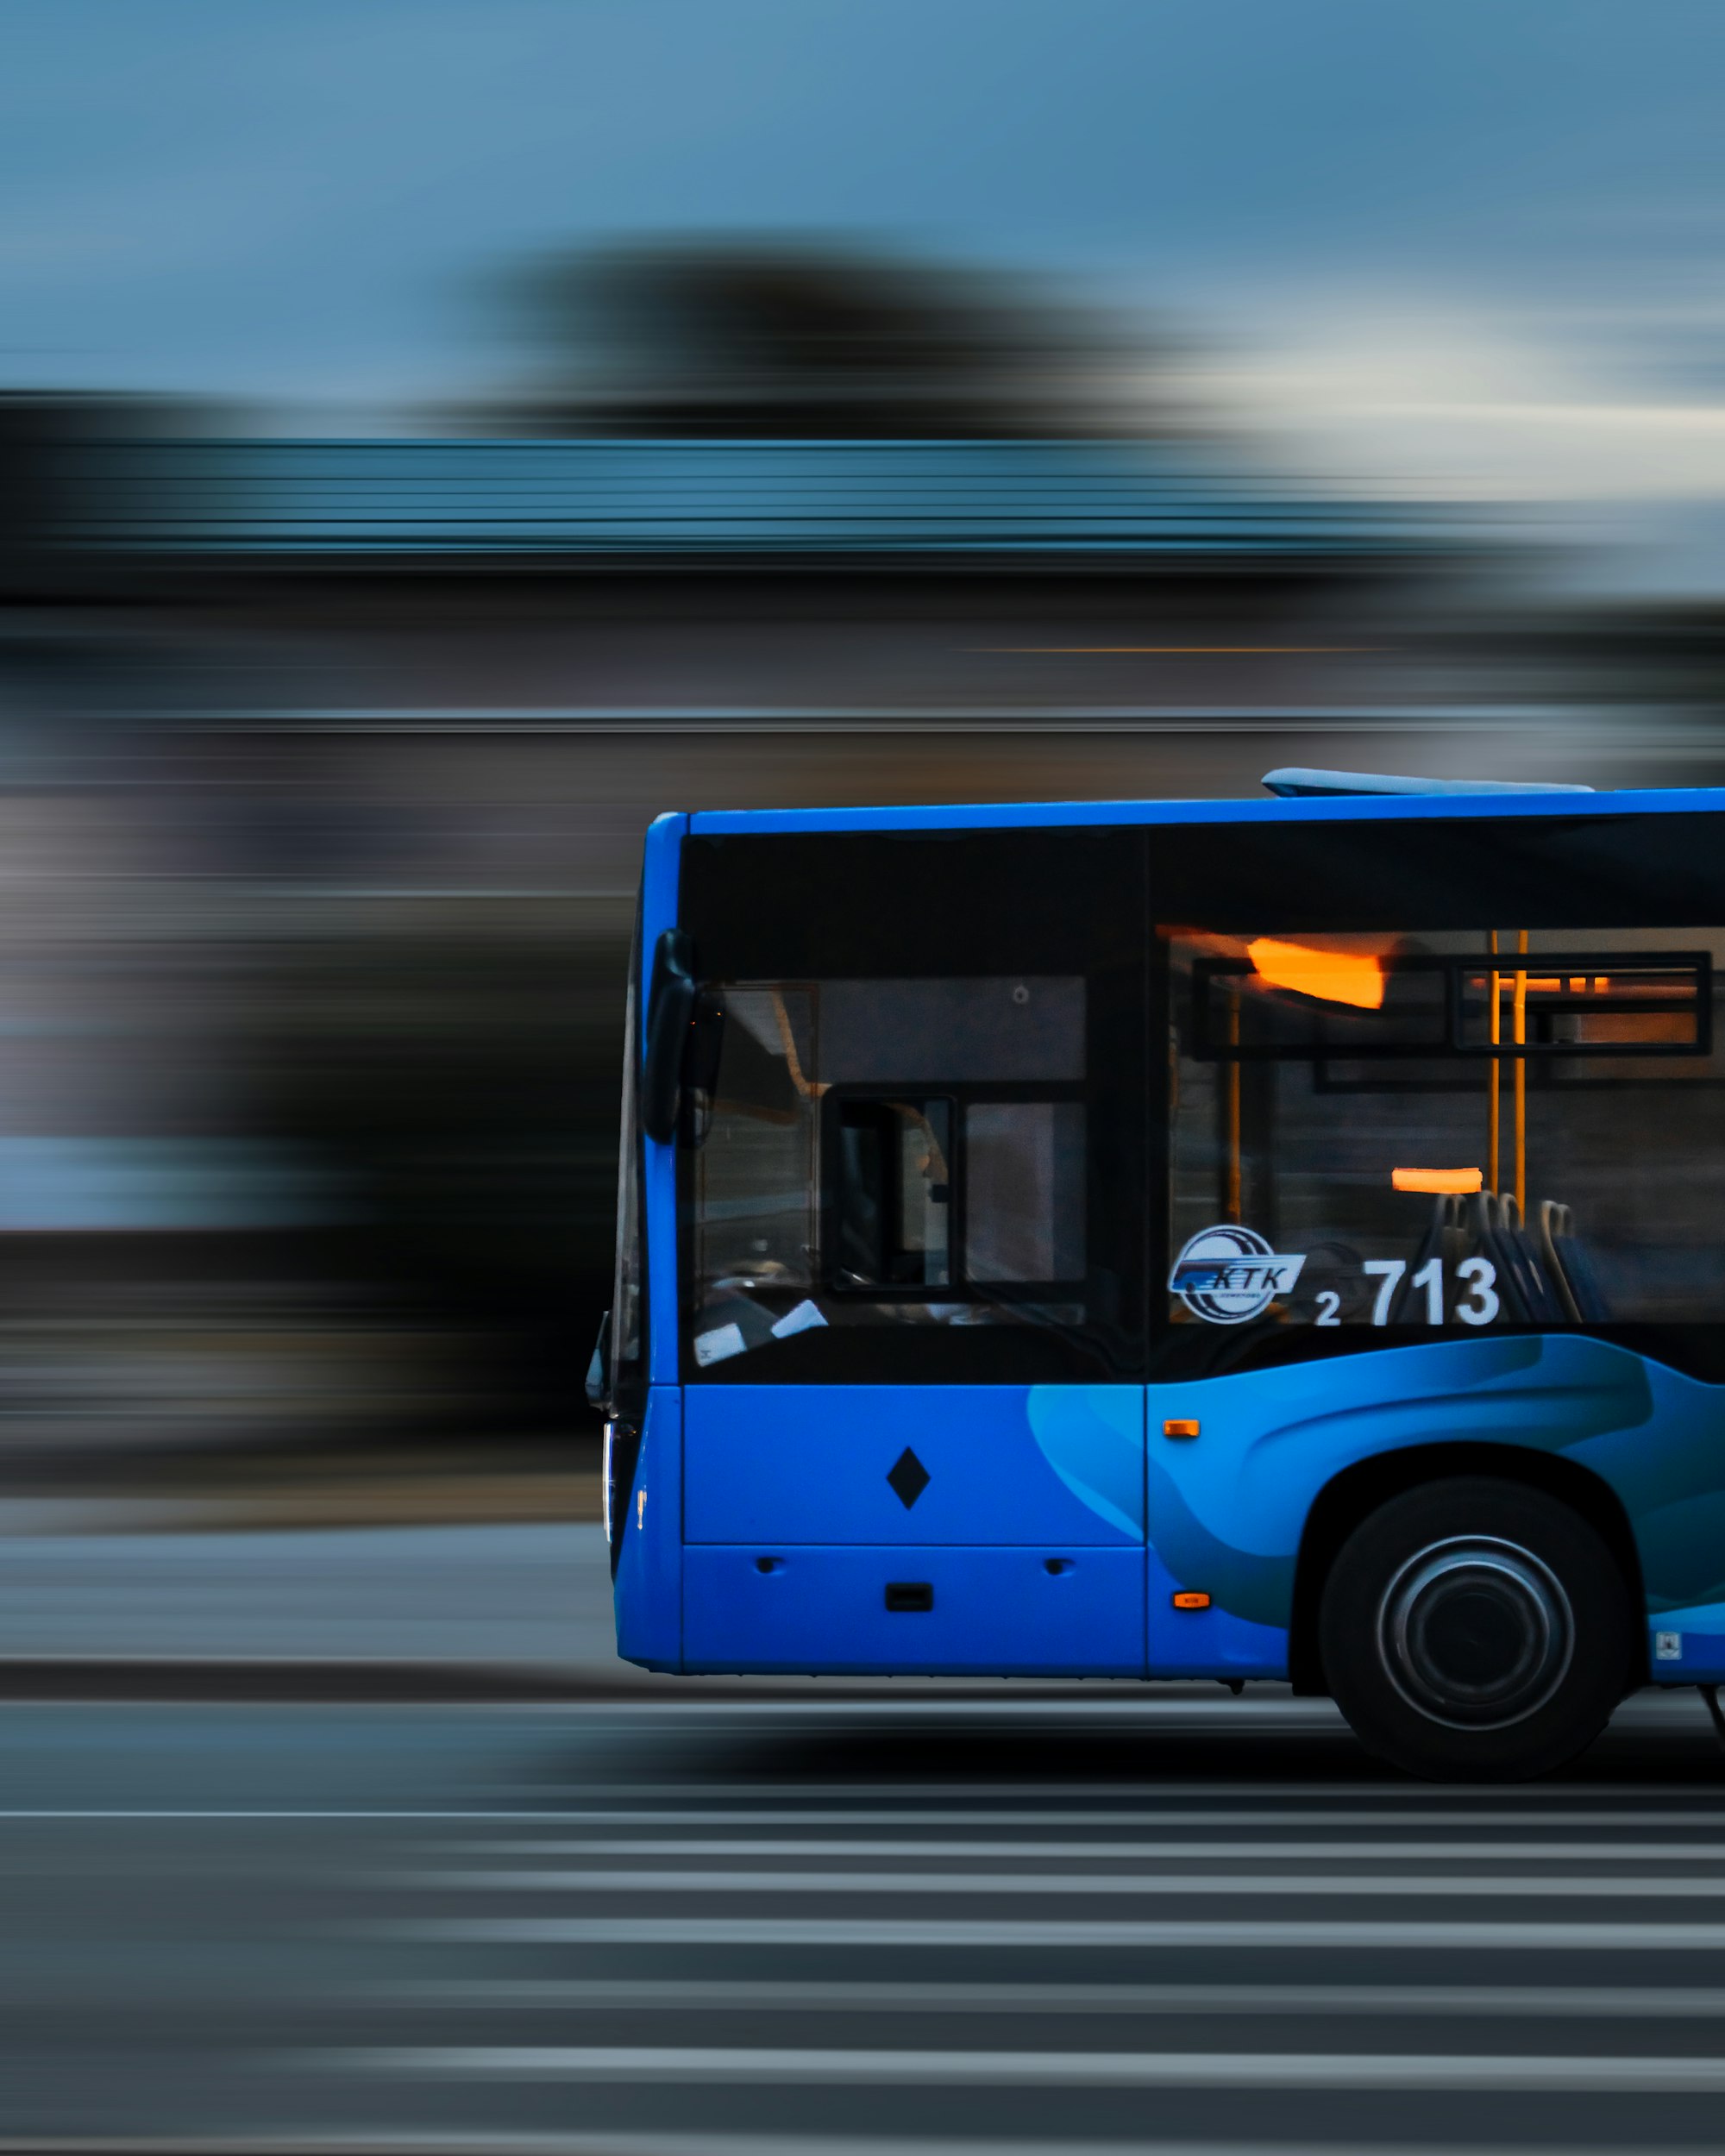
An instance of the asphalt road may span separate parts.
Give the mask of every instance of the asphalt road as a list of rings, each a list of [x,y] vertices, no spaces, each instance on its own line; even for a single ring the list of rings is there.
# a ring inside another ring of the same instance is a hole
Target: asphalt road
[[[171,1689],[193,1669],[235,1664],[248,1682],[262,1683],[289,1664],[309,1677],[365,1667],[388,1677],[440,1671],[471,1689],[478,1674],[510,1672],[523,1685],[601,1688],[630,1681],[615,1653],[608,1552],[599,1525],[567,1522],[244,1532],[111,1532],[40,1531],[46,1518],[58,1530],[96,1508],[37,1508],[0,1506],[0,1699],[44,1665],[78,1664],[94,1673],[125,1670],[133,1685]]]
[[[1325,1704],[1094,1688],[1059,1700],[957,1699],[906,1686],[901,1699],[461,1705],[17,1704],[0,1709],[0,2143],[678,2151],[1202,2149],[1716,2147],[1725,2094],[1725,1766],[1692,1693],[1634,1702],[1578,1771],[1561,1783],[1504,1790],[1438,1790],[1380,1775]]]

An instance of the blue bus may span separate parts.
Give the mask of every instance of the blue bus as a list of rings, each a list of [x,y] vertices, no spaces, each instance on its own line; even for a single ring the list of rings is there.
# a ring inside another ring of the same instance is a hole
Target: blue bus
[[[627,1021],[616,1288],[588,1387],[608,1416],[605,1470],[619,1653],[656,1670],[1276,1680],[1330,1697],[1379,1757],[1428,1777],[1524,1778],[1573,1758],[1633,1689],[1725,1680],[1725,1071],[1714,1021],[1725,938],[1725,793],[1522,788],[1281,772],[1264,799],[664,815],[648,833]]]

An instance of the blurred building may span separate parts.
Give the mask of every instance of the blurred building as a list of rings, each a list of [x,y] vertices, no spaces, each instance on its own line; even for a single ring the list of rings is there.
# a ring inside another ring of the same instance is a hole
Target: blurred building
[[[778,374],[756,368],[786,424],[806,409],[848,424],[816,439],[724,428],[663,377],[642,385],[654,432],[581,437],[285,441],[32,402],[0,404],[0,813],[11,825],[9,934],[0,932],[0,1268],[14,1446],[323,1438],[334,1445],[567,1430],[606,1285],[622,974],[639,836],[659,808],[775,800],[1207,792],[1249,783],[1263,719],[1298,729],[1310,760],[1355,761],[1383,715],[1551,692],[1551,655],[1481,612],[1510,556],[1502,532],[1452,510],[1361,500],[1284,478],[1239,445],[1173,429],[1133,438],[928,430],[943,409],[938,368],[888,405],[922,423],[887,436],[863,425],[854,381],[786,414]],[[44,1377],[53,1326],[76,1321],[84,1348]],[[1478,761],[1489,736],[1467,731],[1453,751]]]

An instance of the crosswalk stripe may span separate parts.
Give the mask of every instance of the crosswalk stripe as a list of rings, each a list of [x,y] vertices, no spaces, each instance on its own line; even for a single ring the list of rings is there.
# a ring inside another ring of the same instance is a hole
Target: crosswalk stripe
[[[730,1827],[812,1826],[1082,1827],[1164,1829],[1180,1827],[1287,1830],[1290,1828],[1520,1827],[1532,1834],[1584,1828],[1617,1827],[1640,1835],[1661,1827],[1700,1829],[1719,1825],[1717,1842],[1683,1844],[1678,1854],[1725,1857],[1725,1817],[1710,1797],[1694,1809],[1648,1808],[1473,1810],[1460,1803],[1452,1808],[1240,1807],[1025,1809],[1016,1807],[746,1807],[687,1805],[654,1809],[637,1806],[329,1808],[0,1807],[0,1823],[68,1825],[284,1824],[483,1826],[564,1828],[606,1824]],[[1559,1852],[1618,1852],[1622,1845],[1549,1844]],[[1540,1845],[1531,1841],[1510,1845],[1517,1855],[1539,1853]],[[1479,1845],[1451,1840],[1443,1848],[1469,1852]],[[495,1847],[534,1846],[499,1839]]]
[[[562,1856],[766,1857],[992,1858],[1169,1861],[1195,1858],[1248,1862],[1296,1860],[1485,1862],[1725,1863],[1725,1837],[1716,1843],[1523,1842],[1269,1840],[1116,1840],[862,1838],[667,1837],[499,1839],[453,1845],[474,1855]]]
[[[369,1996],[386,2002],[455,2003],[465,2008],[580,2006],[591,2009],[657,2007],[669,2012],[718,2007],[821,2013],[896,2012],[1096,2016],[1143,2013],[1196,2016],[1357,2015],[1573,2020],[1658,2019],[1662,2021],[1725,2019],[1725,1989],[1715,1986],[1678,1987],[1419,1984],[1136,1984],[754,1980],[734,1975],[707,1980],[684,1977],[630,1978],[610,1975],[600,1977],[531,1977],[392,1979],[379,1983]]]
[[[642,1946],[927,1946],[1123,1948],[1451,1948],[1618,1952],[1640,1950],[1716,1952],[1725,1948],[1725,1923],[1635,1921],[1364,1919],[1260,1920],[898,1919],[651,1917],[637,1915],[623,1917],[408,1918],[366,1921],[358,1927],[364,1936],[451,1944]]]
[[[1276,1875],[1206,1874],[938,1872],[727,1870],[529,1870],[500,1868],[474,1871],[414,1870],[393,1875],[395,1883],[465,1891],[639,1894],[907,1895],[951,1896],[1107,1896],[1114,1898],[1333,1896],[1549,1899],[1714,1899],[1725,1897],[1725,1878],[1524,1877],[1408,1875],[1352,1876],[1334,1871]]]
[[[1214,2053],[974,2051],[530,2046],[376,2048],[319,2055],[323,2062],[359,2071],[445,2080],[489,2078],[640,2083],[649,2087],[673,2083],[930,2084],[990,2087],[1039,2085],[1454,2090],[1593,2091],[1660,2095],[1725,2092],[1725,2059],[1217,2052]]]
[[[659,1808],[629,1806],[490,1813],[286,1814],[260,1816],[493,1821],[550,1827],[593,1825],[747,1827],[830,1826],[988,1827],[1179,1827],[1289,1830],[1314,1827],[1522,1827],[1530,1834],[1559,1829],[1615,1827],[1640,1833],[1662,1827],[1719,1830],[1716,1843],[1694,1846],[1725,1852],[1725,1816],[1712,1798],[1695,1809],[1628,1807],[1620,1809],[1483,1810],[1433,1808],[1407,1809],[1214,1806],[1195,1808],[1100,1809],[1095,1807],[1049,1809],[873,1806],[865,1808],[685,1806]],[[156,1816],[123,1813],[68,1815],[122,1818]],[[222,1816],[228,1814],[178,1814],[172,1817]]]

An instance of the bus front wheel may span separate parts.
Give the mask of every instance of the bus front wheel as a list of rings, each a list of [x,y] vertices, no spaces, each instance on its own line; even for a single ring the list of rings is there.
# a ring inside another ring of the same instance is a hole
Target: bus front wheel
[[[1540,1491],[1484,1476],[1429,1482],[1386,1502],[1355,1528],[1334,1559],[1320,1598],[1319,1641],[1327,1686],[1358,1737],[1380,1758],[1433,1780],[1517,1780],[1548,1773],[1576,1757],[1597,1736],[1631,1683],[1632,1616],[1621,1573],[1600,1535],[1572,1508]]]

